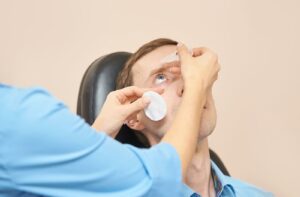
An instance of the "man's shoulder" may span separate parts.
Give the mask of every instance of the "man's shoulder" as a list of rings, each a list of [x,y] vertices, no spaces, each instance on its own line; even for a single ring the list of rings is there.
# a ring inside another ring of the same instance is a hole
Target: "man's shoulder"
[[[238,179],[226,176],[227,182],[231,183],[230,184],[233,188],[235,192],[236,196],[243,196],[267,197],[271,197],[275,196],[273,194],[258,187],[240,180]]]

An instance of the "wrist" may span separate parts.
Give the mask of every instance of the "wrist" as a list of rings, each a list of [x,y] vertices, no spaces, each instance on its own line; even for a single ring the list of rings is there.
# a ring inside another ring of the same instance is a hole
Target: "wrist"
[[[203,93],[207,92],[208,87],[204,80],[200,79],[196,80],[186,81],[184,85],[184,91],[190,92]]]

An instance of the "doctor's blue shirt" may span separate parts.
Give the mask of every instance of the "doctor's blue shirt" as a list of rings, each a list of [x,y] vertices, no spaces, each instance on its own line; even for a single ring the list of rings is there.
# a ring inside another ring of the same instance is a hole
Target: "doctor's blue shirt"
[[[123,145],[109,137],[102,132],[95,131],[79,117],[71,113],[64,104],[52,97],[48,92],[41,88],[19,89],[0,84],[0,197],[33,197],[42,196],[65,197],[133,197],[143,196],[150,197],[197,197],[201,196],[181,182],[181,172],[180,161],[175,149],[170,144],[162,143],[149,149],[139,149],[129,145]],[[212,161],[212,169],[217,197],[268,197],[273,195],[246,183],[224,175]]]
[[[182,187],[180,161],[175,149],[167,143],[162,143],[150,149],[138,149],[129,145],[123,145],[109,137],[102,132],[95,131],[79,117],[71,113],[62,103],[51,96],[48,92],[41,88],[19,89],[0,84],[0,197],[13,197],[17,196],[28,197],[43,196],[66,197],[128,197],[143,196],[160,197],[181,196],[180,191]]]

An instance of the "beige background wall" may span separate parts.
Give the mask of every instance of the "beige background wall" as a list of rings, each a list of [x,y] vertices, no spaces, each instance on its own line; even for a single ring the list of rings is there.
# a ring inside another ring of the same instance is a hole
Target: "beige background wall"
[[[298,186],[299,182],[300,118],[300,49],[300,0],[228,0],[194,1],[154,0],[150,1],[134,0],[120,1],[112,0],[107,1],[71,0],[18,0],[0,0],[0,81],[20,86],[38,85],[47,88],[57,97],[61,99],[75,112],[80,80],[87,66],[96,58],[107,53],[121,50],[132,51],[144,43],[158,37],[168,37],[182,41],[191,46],[207,46],[217,51],[223,68],[215,90],[215,96],[219,117],[218,126],[210,141],[212,147],[221,156],[232,175],[274,192],[276,196],[289,197],[299,196]]]

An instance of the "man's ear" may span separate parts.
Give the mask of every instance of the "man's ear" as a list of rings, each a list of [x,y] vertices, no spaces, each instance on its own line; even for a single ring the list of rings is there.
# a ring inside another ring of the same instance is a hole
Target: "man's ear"
[[[126,122],[126,125],[131,129],[139,131],[143,130],[145,127],[143,123],[139,120],[138,115],[137,113],[137,115],[129,117]]]

